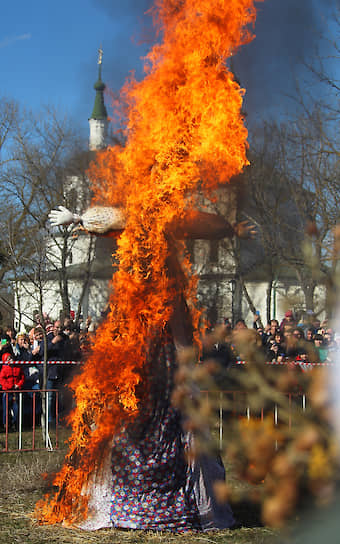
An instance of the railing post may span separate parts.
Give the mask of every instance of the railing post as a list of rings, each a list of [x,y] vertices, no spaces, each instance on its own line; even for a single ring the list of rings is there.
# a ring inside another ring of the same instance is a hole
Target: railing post
[[[48,449],[49,445],[48,446],[49,436],[49,406],[48,408],[49,402],[49,394],[51,394],[47,391],[46,390],[45,397],[45,448]]]
[[[274,409],[274,425],[277,426],[278,422],[278,408],[277,404],[275,404]]]
[[[21,450],[22,448],[22,415],[23,417],[22,410],[23,406],[22,397],[23,393],[21,392],[19,392],[19,401],[18,405],[19,410],[18,419],[18,430],[19,434],[18,439],[18,449]]]
[[[37,391],[33,390],[32,409],[33,410],[32,415],[32,448],[34,451],[35,447],[35,435],[36,417],[36,392]]]
[[[58,389],[55,393],[56,399],[56,428],[55,433],[56,431],[56,449],[58,446],[58,429],[59,411],[59,392]]]
[[[224,393],[220,392],[219,397],[219,447],[220,451],[222,451],[223,445],[223,394]]]
[[[277,404],[275,404],[274,409],[274,425],[277,426],[278,424],[278,408]],[[276,438],[275,443],[275,449],[277,452],[278,448],[278,442]]]
[[[5,430],[6,434],[5,445],[5,450],[8,451],[8,438],[9,424],[8,401],[8,394],[7,392],[3,394],[7,395],[5,397],[5,412],[6,416],[5,423]]]

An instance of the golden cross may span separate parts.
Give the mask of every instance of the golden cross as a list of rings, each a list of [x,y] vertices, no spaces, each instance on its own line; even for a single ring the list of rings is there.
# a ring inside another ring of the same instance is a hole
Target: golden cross
[[[102,64],[102,60],[103,54],[102,46],[100,46],[100,48],[98,50],[99,55],[98,58],[98,64],[100,65]]]

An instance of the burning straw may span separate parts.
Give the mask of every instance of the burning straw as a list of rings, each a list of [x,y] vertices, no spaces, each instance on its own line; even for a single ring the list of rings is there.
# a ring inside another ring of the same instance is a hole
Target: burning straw
[[[243,92],[225,63],[241,46],[253,38],[248,26],[255,23],[254,0],[156,0],[151,13],[162,42],[154,46],[145,59],[145,78],[140,82],[131,79],[122,90],[124,105],[120,112],[126,120],[126,146],[111,147],[99,154],[89,170],[95,203],[124,207],[128,223],[118,242],[119,271],[113,277],[113,294],[110,301],[111,313],[96,334],[93,352],[84,368],[82,375],[73,382],[77,406],[71,417],[73,432],[65,464],[53,483],[58,489],[57,493],[37,505],[36,514],[42,522],[55,523],[66,519],[71,523],[86,516],[87,502],[84,492],[89,476],[100,464],[101,454],[109,445],[117,426],[134,417],[138,410],[135,388],[140,379],[140,373],[148,352],[146,339],[162,330],[170,317],[176,292],[180,290],[191,303],[195,323],[198,314],[195,308],[195,282],[181,279],[174,283],[166,274],[170,241],[165,234],[168,225],[174,223],[195,205],[195,196],[199,190],[207,196],[221,184],[240,172],[246,164],[247,133],[241,114]],[[183,265],[188,278],[189,262],[184,259]]]

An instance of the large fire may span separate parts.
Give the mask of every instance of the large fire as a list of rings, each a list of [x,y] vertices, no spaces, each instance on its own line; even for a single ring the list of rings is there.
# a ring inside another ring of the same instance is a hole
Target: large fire
[[[139,412],[135,388],[139,382],[148,347],[148,340],[170,320],[176,292],[180,291],[192,304],[193,317],[196,321],[194,281],[182,277],[175,283],[166,274],[169,245],[165,233],[169,224],[174,223],[195,205],[195,194],[200,191],[207,196],[221,184],[240,172],[247,163],[246,152],[247,133],[241,114],[243,91],[226,65],[226,60],[253,37],[248,26],[254,23],[256,14],[253,0],[155,0],[152,16],[163,42],[155,45],[145,60],[145,78],[140,83],[132,79],[123,88],[126,145],[111,147],[99,154],[90,170],[95,203],[124,207],[128,224],[118,240],[119,269],[113,276],[113,292],[110,302],[111,313],[97,332],[93,351],[80,375],[73,381],[77,406],[71,417],[73,433],[65,463],[54,482],[59,492],[36,505],[36,515],[42,522],[55,523],[67,520],[70,524],[87,516],[86,481],[100,463],[118,426]],[[183,259],[184,270],[188,273],[188,259]]]

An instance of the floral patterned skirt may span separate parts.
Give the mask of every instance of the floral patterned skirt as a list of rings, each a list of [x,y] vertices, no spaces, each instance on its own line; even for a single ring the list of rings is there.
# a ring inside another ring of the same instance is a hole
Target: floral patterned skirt
[[[111,519],[113,526],[117,527],[154,530],[168,530],[177,532],[200,529],[199,514],[196,504],[193,486],[188,475],[188,468],[185,460],[181,429],[178,416],[170,407],[166,415],[163,419],[154,422],[143,437],[136,441],[127,432],[123,433],[115,440],[112,452],[112,482]]]
[[[173,386],[173,376],[175,368],[175,349],[172,341],[165,342],[163,338],[163,342],[154,345],[146,375],[142,381],[143,389],[140,393],[140,413],[136,421],[127,427],[123,427],[113,441],[111,459],[111,465],[108,464],[107,475],[92,482],[92,499],[90,498],[90,518],[84,522],[82,528],[91,530],[110,525],[117,528],[180,532],[227,528],[233,526],[234,520],[229,505],[218,505],[213,496],[213,482],[217,479],[224,479],[224,468],[216,459],[205,459],[203,463],[196,462],[190,466],[187,461],[185,453],[187,442],[182,429],[180,414],[172,407],[170,397]],[[108,485],[107,478],[111,480]]]

